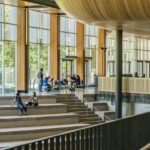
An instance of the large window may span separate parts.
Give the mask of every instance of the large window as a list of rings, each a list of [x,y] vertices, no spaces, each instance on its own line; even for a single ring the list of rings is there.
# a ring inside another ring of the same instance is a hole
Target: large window
[[[47,76],[50,71],[49,70],[49,61],[50,43],[50,15],[48,14],[30,10],[29,13],[29,87],[30,89],[38,87],[37,86],[37,74],[41,67],[44,71],[44,76]]]
[[[60,63],[60,73],[61,71],[60,76],[60,78],[65,78],[66,74],[67,75],[75,74],[75,67],[76,63],[75,59],[70,60],[69,58],[70,57],[71,59],[71,56],[76,56],[76,21],[70,18],[62,17],[60,17],[60,60],[61,58]],[[68,62],[70,62],[71,65],[69,65],[68,66]],[[70,56],[67,58],[64,56]]]
[[[145,75],[146,77],[150,77],[150,40],[142,37],[138,37],[138,36],[132,34],[124,33],[123,36],[123,48],[122,61],[123,71],[122,71],[124,76],[133,76],[137,71],[139,77]],[[107,75],[110,76],[114,76],[115,74],[115,65],[116,45],[116,37],[115,39],[116,32],[114,31],[108,31],[106,37],[107,56]]]
[[[17,7],[10,6],[8,5],[0,4],[0,92],[1,94],[15,92],[16,82],[16,70],[15,66],[16,62],[15,62],[17,39]]]
[[[97,28],[93,26],[86,25],[85,28],[85,56],[86,60],[85,65],[85,74],[86,84],[90,84],[94,82],[94,74],[98,73],[97,72],[97,58],[98,42],[98,28]]]

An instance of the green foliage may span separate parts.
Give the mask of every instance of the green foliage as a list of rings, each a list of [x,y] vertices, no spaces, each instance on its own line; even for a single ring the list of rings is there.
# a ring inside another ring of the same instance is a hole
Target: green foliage
[[[29,65],[31,78],[33,79],[37,78],[37,74],[39,70],[38,69],[38,64],[41,66],[39,67],[44,69],[44,72],[48,71],[48,45],[30,44],[29,49]],[[38,48],[40,51],[40,62],[38,62]]]

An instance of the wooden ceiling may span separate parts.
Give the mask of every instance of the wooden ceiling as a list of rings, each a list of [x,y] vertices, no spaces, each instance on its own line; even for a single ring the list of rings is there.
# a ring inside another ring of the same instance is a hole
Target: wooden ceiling
[[[19,7],[25,7],[30,9],[31,10],[39,11],[41,12],[53,14],[58,14],[58,15],[63,13],[60,9],[54,8],[47,6],[35,3],[33,3],[21,0],[0,0],[1,5],[2,4],[6,4]]]
[[[68,15],[82,22],[87,23],[109,29],[123,29],[124,31],[139,34],[149,35],[150,33],[150,0],[56,0],[56,2],[63,11]]]

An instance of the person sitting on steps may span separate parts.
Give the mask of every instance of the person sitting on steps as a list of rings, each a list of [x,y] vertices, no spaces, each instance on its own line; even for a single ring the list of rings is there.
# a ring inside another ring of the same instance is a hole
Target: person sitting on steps
[[[26,102],[26,106],[38,106],[38,99],[36,95],[36,92],[33,92],[29,100],[29,102]]]
[[[27,113],[27,109],[25,105],[23,104],[21,96],[19,92],[18,91],[14,100],[14,104],[16,104],[19,111],[19,116],[23,115],[22,114],[26,115]]]

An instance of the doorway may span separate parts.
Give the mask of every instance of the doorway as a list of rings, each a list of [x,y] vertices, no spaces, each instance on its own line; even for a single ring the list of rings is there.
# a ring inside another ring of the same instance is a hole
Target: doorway
[[[90,72],[90,62],[91,61],[87,60],[85,62],[85,85],[89,86],[87,85],[89,85],[91,81]]]
[[[74,69],[73,60],[64,60],[66,59],[62,60],[62,78],[64,78],[69,75],[72,75],[74,73],[73,70]]]

